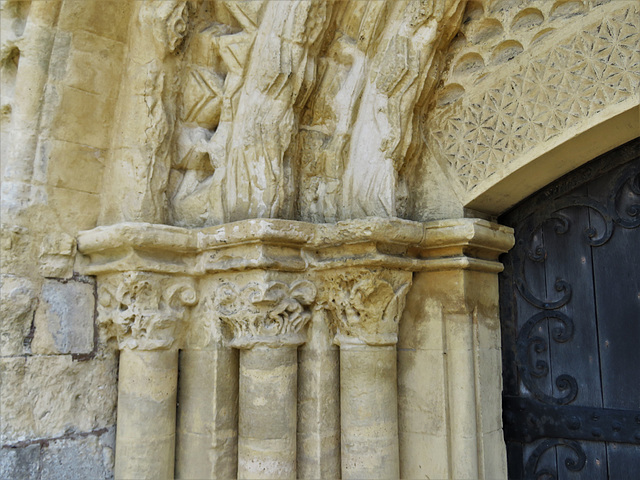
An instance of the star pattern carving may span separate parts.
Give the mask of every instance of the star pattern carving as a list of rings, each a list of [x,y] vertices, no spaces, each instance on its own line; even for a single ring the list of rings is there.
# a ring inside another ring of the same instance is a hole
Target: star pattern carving
[[[640,95],[640,34],[637,24],[640,7],[626,3],[626,7],[611,12],[581,31],[555,43],[551,50],[530,52],[530,61],[521,64],[524,68],[509,75],[500,75],[496,81],[483,91],[464,96],[457,102],[439,107],[431,111],[424,125],[426,140],[435,155],[445,159],[465,190],[469,192],[511,162],[537,145],[548,141],[587,118],[595,116],[607,107]]]

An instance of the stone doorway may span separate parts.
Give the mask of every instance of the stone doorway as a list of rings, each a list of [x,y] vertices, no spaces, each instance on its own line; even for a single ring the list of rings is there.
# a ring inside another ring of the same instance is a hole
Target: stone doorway
[[[503,215],[498,221],[515,229],[516,247],[501,258],[506,267],[500,282],[503,362],[503,416],[510,478],[538,478],[546,475],[556,478],[631,478],[640,468],[640,385],[637,374],[640,352],[637,346],[640,339],[640,148],[640,141],[636,139],[596,159],[553,183]]]

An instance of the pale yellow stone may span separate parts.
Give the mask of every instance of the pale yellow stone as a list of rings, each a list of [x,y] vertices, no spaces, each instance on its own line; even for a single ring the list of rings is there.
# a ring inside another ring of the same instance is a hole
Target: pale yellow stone
[[[340,477],[340,449],[339,354],[338,348],[333,344],[333,338],[326,312],[315,311],[309,329],[307,342],[298,349],[298,386],[297,467],[298,479],[336,478]]]
[[[103,352],[90,361],[76,361],[69,355],[0,358],[0,408],[2,412],[2,422],[0,422],[0,440],[4,445],[35,438],[51,438],[63,435],[68,431],[87,432],[114,425],[115,421],[117,358],[113,352]]]
[[[297,348],[292,346],[272,347],[257,347],[240,351],[238,447],[238,479],[296,479],[296,450],[297,400],[296,396],[297,376]]]
[[[181,479],[201,478],[222,479],[235,478],[237,473],[238,371],[238,352],[218,343],[203,349],[184,349],[180,355],[179,395],[178,399],[180,407],[177,414],[176,478]]]
[[[226,478],[257,475],[277,477],[505,478],[506,460],[501,428],[501,366],[498,289],[499,255],[512,246],[511,230],[488,221],[551,181],[604,152],[636,137],[640,128],[638,85],[638,4],[632,1],[555,2],[492,2],[384,0],[334,2],[257,0],[249,2],[55,0],[0,3],[0,114],[2,193],[2,442],[30,441],[113,426],[115,356],[103,352],[114,337],[122,350],[117,476]],[[78,274],[97,275],[101,328],[94,350],[87,334],[94,327],[90,304],[41,287]],[[58,335],[67,321],[82,326],[84,338],[71,349]],[[257,363],[239,375],[233,347]],[[580,67],[593,62],[617,74],[594,76]],[[177,383],[181,384],[177,446],[173,447]],[[586,36],[593,37],[593,50],[574,48]],[[235,444],[238,426],[244,431],[239,461]],[[258,405],[271,389],[278,400]],[[358,348],[368,353],[362,364],[355,361]],[[184,349],[179,379],[176,350]],[[280,432],[272,443],[268,431]]]
[[[341,458],[343,479],[380,479],[399,478],[398,408],[396,366],[396,352],[394,346],[340,345],[340,379],[342,446]]]
[[[116,433],[116,446],[115,479],[141,478],[170,479],[174,478],[174,464],[178,367],[178,350],[159,350],[149,351],[123,349],[120,354],[120,363],[118,385],[118,425]]]

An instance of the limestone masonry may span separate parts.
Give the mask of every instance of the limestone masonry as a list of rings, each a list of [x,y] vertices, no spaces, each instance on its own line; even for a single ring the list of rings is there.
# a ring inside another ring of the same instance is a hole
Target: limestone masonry
[[[496,223],[496,216],[558,177],[640,134],[640,6],[625,0],[2,0],[0,4],[1,170],[0,479],[158,479],[407,478],[494,479],[507,477],[501,401],[502,377],[498,287],[499,255],[513,247],[513,230]]]

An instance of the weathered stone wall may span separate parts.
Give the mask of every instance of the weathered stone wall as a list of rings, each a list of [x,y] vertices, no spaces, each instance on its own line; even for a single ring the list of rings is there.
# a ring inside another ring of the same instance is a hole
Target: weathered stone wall
[[[627,0],[551,1],[376,0],[368,1],[250,1],[2,0],[0,7],[0,167],[2,175],[0,374],[0,478],[110,478],[114,468],[118,351],[100,332],[96,278],[75,271],[78,232],[104,224],[134,221],[201,227],[254,217],[281,217],[317,223],[373,216],[402,217],[418,221],[496,214],[567,170],[638,133],[638,4]],[[447,264],[416,275],[400,331],[398,362],[400,471],[410,476],[488,476],[504,470],[498,402],[499,378],[494,271],[470,273],[465,266]],[[326,332],[325,317],[314,312],[314,337],[299,353],[304,418],[321,418],[325,410],[309,407],[322,393],[337,392],[338,355]],[[321,430],[298,430],[298,456],[305,459],[304,472],[337,472],[336,415]],[[189,422],[177,436],[197,435],[220,420],[210,411],[204,426]],[[196,349],[181,357],[185,365],[220,354]],[[568,161],[557,149],[577,143],[583,142],[578,160]],[[212,375],[226,379],[237,357],[229,356]],[[599,141],[582,141],[598,125],[609,125]],[[315,357],[329,359],[330,368],[317,378],[307,372],[323,364]],[[334,461],[328,467],[312,455],[323,448]],[[236,468],[228,456],[210,459],[212,465]],[[207,402],[206,396],[189,398],[197,406]],[[448,286],[457,296],[441,292],[437,285]],[[338,412],[338,399],[331,397],[332,413]]]
[[[113,468],[117,363],[117,353],[98,341],[96,321],[95,278],[73,274],[76,232],[94,226],[98,215],[103,165],[110,134],[110,124],[119,83],[127,26],[120,17],[126,14],[127,2],[57,1],[39,2],[4,0],[1,5],[2,177],[2,264],[0,344],[0,478],[110,478]]]

